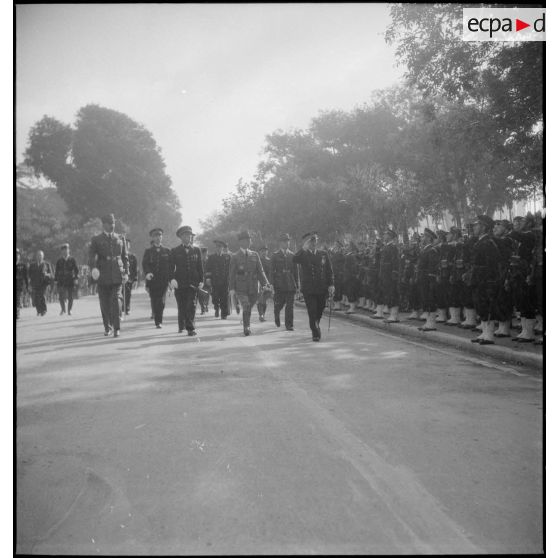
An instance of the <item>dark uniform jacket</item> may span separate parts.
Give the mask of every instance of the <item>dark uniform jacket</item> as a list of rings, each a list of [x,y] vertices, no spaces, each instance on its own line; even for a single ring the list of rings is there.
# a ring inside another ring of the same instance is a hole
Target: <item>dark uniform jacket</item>
[[[417,267],[417,279],[420,281],[431,280],[436,280],[439,270],[440,254],[437,246],[430,244],[421,249],[418,256]]]
[[[268,280],[266,276],[258,253],[249,249],[244,252],[240,249],[236,253],[232,254],[230,263],[229,286],[230,289],[243,294],[258,294],[258,281],[263,285],[268,284]]]
[[[23,288],[28,289],[29,285],[28,268],[26,264],[22,262],[16,263],[16,291],[23,291]]]
[[[290,292],[295,292],[299,286],[299,278],[298,267],[293,261],[294,253],[288,249],[284,252],[280,249],[272,254],[271,263],[271,275],[270,279],[275,291]]]
[[[231,258],[230,254],[221,254],[213,253],[208,256],[205,273],[205,277],[211,280],[211,286],[217,288],[228,288],[229,280],[230,264]]]
[[[160,292],[167,289],[170,278],[170,269],[171,249],[161,246],[157,247],[153,245],[149,248],[145,250],[142,260],[142,269],[145,276],[149,273],[153,274],[152,280],[146,280],[146,287],[153,291]]]
[[[270,278],[272,273],[272,267],[271,258],[267,257],[260,257],[263,269],[266,276],[266,277]]]
[[[493,237],[485,234],[480,237],[472,250],[472,256],[471,260],[472,268],[472,285],[476,285],[497,280],[499,275],[499,266],[501,258],[499,250]]]
[[[301,282],[301,289],[303,293],[310,294],[327,294],[328,287],[334,285],[334,277],[331,262],[328,253],[323,250],[318,250],[314,253],[308,250],[300,249],[293,257],[293,261],[301,266],[302,273]]]
[[[40,264],[34,261],[30,264],[29,269],[29,278],[31,285],[31,287],[35,289],[48,286],[53,278],[53,274],[52,265],[45,260]]]
[[[112,285],[122,283],[124,275],[129,273],[129,265],[128,254],[125,241],[121,235],[114,233],[108,234],[104,232],[92,238],[91,244],[89,250],[89,265],[91,269],[98,268],[100,273],[98,281],[98,285]]]
[[[178,282],[178,288],[186,288],[191,286],[197,288],[198,284],[204,281],[204,273],[202,257],[200,248],[196,246],[189,246],[188,249],[185,245],[181,244],[171,249],[170,266],[170,272],[171,280],[174,279]]]
[[[79,270],[76,261],[73,257],[69,256],[67,259],[63,258],[58,259],[55,266],[55,280],[61,287],[71,288],[76,284],[79,274]]]
[[[137,258],[134,254],[130,253],[128,254],[129,264],[129,275],[128,282],[130,283],[134,282],[138,280],[138,262]]]
[[[379,274],[382,284],[387,285],[394,281],[398,281],[399,275],[399,253],[398,246],[393,242],[389,242],[383,246],[380,256]]]

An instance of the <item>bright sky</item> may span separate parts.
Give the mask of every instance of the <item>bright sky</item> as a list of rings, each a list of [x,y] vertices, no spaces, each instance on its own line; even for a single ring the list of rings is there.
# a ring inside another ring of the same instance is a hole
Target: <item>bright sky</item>
[[[232,191],[239,178],[251,179],[261,157],[266,135],[278,129],[307,128],[311,118],[324,109],[349,109],[368,100],[371,92],[398,82],[403,70],[395,67],[393,49],[384,43],[383,33],[389,21],[387,4],[214,5],[118,4],[112,5],[24,5],[16,7],[16,138],[17,160],[21,160],[30,127],[45,114],[73,124],[77,110],[90,102],[122,112],[145,125],[160,146],[175,188],[182,204],[183,222],[199,230],[198,220],[221,208],[221,200]]]

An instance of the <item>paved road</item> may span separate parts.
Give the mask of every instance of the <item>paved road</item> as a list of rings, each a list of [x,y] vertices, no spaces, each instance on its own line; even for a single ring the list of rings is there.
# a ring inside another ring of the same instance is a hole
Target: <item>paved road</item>
[[[26,308],[17,326],[17,552],[73,554],[398,553],[533,553],[542,551],[542,384],[540,376],[491,365],[438,347],[427,347],[340,320],[334,320],[322,343],[311,343],[303,310],[295,311],[295,333],[276,328],[272,322],[256,323],[253,336],[244,338],[236,315],[225,322],[211,317],[198,318],[198,339],[176,334],[176,306],[171,301],[164,330],[156,330],[150,322],[146,294],[134,293],[133,310],[119,339],[104,338],[96,298],[78,299],[73,317],[58,317],[55,304],[42,319]]]

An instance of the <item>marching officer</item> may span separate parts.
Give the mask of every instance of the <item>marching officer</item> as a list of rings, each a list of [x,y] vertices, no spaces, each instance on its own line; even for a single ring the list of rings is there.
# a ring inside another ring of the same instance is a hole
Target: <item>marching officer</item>
[[[114,337],[120,337],[120,320],[122,300],[122,285],[128,280],[129,264],[127,249],[125,239],[120,235],[115,233],[115,219],[113,214],[109,214],[102,217],[103,232],[92,238],[89,250],[89,265],[91,269],[91,276],[98,284],[97,288],[100,304],[103,323],[105,331],[104,335],[108,336],[112,329]]]
[[[260,284],[260,291],[258,299],[257,310],[258,308],[259,319],[261,322],[265,321],[265,314],[267,307],[267,301],[270,296],[270,292],[263,289]],[[271,259],[268,255],[269,251],[268,247],[265,245],[259,248],[259,252],[260,258],[264,272],[267,278],[271,277],[272,270],[271,267]]]
[[[29,265],[29,276],[32,292],[32,302],[37,311],[37,316],[44,316],[47,311],[47,307],[45,295],[46,290],[53,279],[53,269],[49,262],[44,260],[44,254],[41,250],[37,250],[34,261]]]
[[[318,233],[314,231],[304,235],[302,248],[293,256],[293,262],[301,266],[302,274],[301,287],[308,314],[310,327],[313,341],[319,342],[321,338],[320,322],[328,295],[332,298],[335,290],[332,265],[327,251],[318,249]]]
[[[481,335],[470,341],[482,345],[494,344],[494,323],[496,288],[498,277],[498,267],[501,259],[498,247],[492,236],[492,231],[494,224],[493,220],[487,215],[479,215],[473,224],[474,234],[478,239],[472,250],[471,284],[473,288],[473,298],[476,312],[481,321]]]
[[[236,298],[242,307],[243,311],[243,327],[245,336],[251,335],[250,322],[252,308],[258,299],[259,291],[258,280],[265,290],[270,290],[269,282],[265,273],[258,253],[249,249],[251,242],[251,237],[248,231],[242,231],[237,237],[240,244],[239,250],[232,255],[230,263],[229,285],[231,297]]]
[[[294,253],[289,249],[290,241],[290,237],[288,233],[281,233],[279,237],[280,248],[273,253],[271,260],[271,271],[270,275],[272,284],[274,289],[274,315],[276,327],[280,327],[280,312],[285,306],[285,326],[287,331],[294,331],[294,297],[300,286],[298,267],[293,261]]]
[[[230,313],[229,308],[229,276],[231,255],[224,252],[228,245],[220,240],[214,240],[216,252],[208,256],[205,275],[206,279],[206,286],[211,289],[212,295],[212,301],[214,306],[216,318],[220,316],[222,320],[226,320]]]
[[[145,276],[146,284],[151,303],[152,317],[154,320],[156,328],[161,329],[163,321],[163,315],[170,276],[170,268],[171,250],[161,244],[164,232],[161,228],[155,228],[150,231],[151,242],[151,246],[145,250],[142,260],[142,269]]]
[[[73,304],[73,293],[78,284],[79,270],[75,259],[70,256],[70,245],[67,243],[61,245],[60,249],[63,256],[58,259],[55,265],[55,281],[56,281],[61,309],[60,316],[66,312],[66,299],[67,301],[67,312],[70,316]]]
[[[178,332],[182,333],[186,328],[189,337],[197,335],[195,328],[195,318],[198,290],[203,287],[204,273],[201,249],[192,245],[194,234],[190,226],[181,226],[176,233],[182,243],[171,250],[170,267],[171,286],[175,289],[175,296],[178,308]]]
[[[27,291],[29,290],[29,285],[28,268],[25,263],[20,261],[21,257],[19,248],[16,248],[16,305],[16,319],[19,319],[20,315],[20,310],[22,307],[22,299],[24,290]]]
[[[125,314],[128,315],[130,314],[131,304],[131,296],[132,290],[137,283],[138,279],[138,261],[136,255],[130,252],[131,245],[130,240],[126,238],[126,243],[128,255],[129,263],[129,275],[128,279],[124,284],[124,306]]]

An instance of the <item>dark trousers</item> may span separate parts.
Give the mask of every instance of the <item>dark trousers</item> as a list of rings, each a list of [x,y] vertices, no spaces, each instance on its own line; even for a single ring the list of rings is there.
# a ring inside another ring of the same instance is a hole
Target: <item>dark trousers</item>
[[[122,298],[122,286],[121,282],[116,284],[104,285],[98,284],[97,290],[99,298],[102,316],[103,324],[106,331],[111,327],[115,330],[120,330],[120,318]]]
[[[195,316],[197,300],[197,290],[189,287],[184,288],[179,288],[175,289],[175,297],[177,302],[178,312],[178,326],[180,331],[184,330],[193,331],[195,328]]]
[[[43,314],[47,312],[47,307],[45,295],[46,290],[47,286],[38,286],[32,288],[32,303],[35,308],[39,314]]]
[[[220,310],[222,318],[229,315],[229,292],[228,285],[221,285],[217,286],[213,286],[212,291],[212,301],[214,306],[215,312]]]
[[[494,313],[494,319],[501,321],[507,321],[512,319],[513,315],[513,302],[509,290],[506,290],[503,281],[498,281],[495,290]]]
[[[280,313],[285,305],[285,327],[293,327],[294,303],[294,297],[295,293],[291,291],[276,291],[274,298],[274,313],[277,318]]]
[[[427,275],[420,279],[419,285],[421,296],[421,307],[423,311],[430,312],[435,312],[437,308],[437,283],[435,277]]]
[[[495,282],[484,282],[474,286],[473,291],[473,301],[475,310],[481,321],[490,321],[495,319],[495,306],[496,286]]]
[[[124,285],[124,309],[126,313],[130,313],[131,303],[131,298],[132,288],[133,282],[126,282]]]
[[[166,296],[166,287],[163,291],[150,288],[149,294],[151,303],[151,309],[153,316],[154,321],[156,325],[162,324],[163,320],[163,314],[165,306]]]
[[[345,280],[343,287],[343,292],[347,297],[349,303],[353,303],[357,301],[358,296],[359,292],[359,282],[357,278],[352,277]]]
[[[326,303],[327,297],[327,293],[321,294],[312,294],[303,292],[304,299],[309,319],[309,324],[313,335],[318,335],[319,331],[319,325]]]
[[[443,275],[437,288],[436,299],[437,308],[444,309],[448,307],[450,285],[449,282],[449,277]]]
[[[16,289],[15,309],[16,311],[16,318],[20,318],[20,310],[22,307],[23,289]]]
[[[202,313],[208,312],[209,294],[210,293],[206,294],[199,292],[198,296],[201,309]]]
[[[59,300],[62,311],[66,312],[66,300],[67,302],[67,309],[69,313],[72,309],[73,303],[73,286],[60,286],[59,284],[58,289]]]

